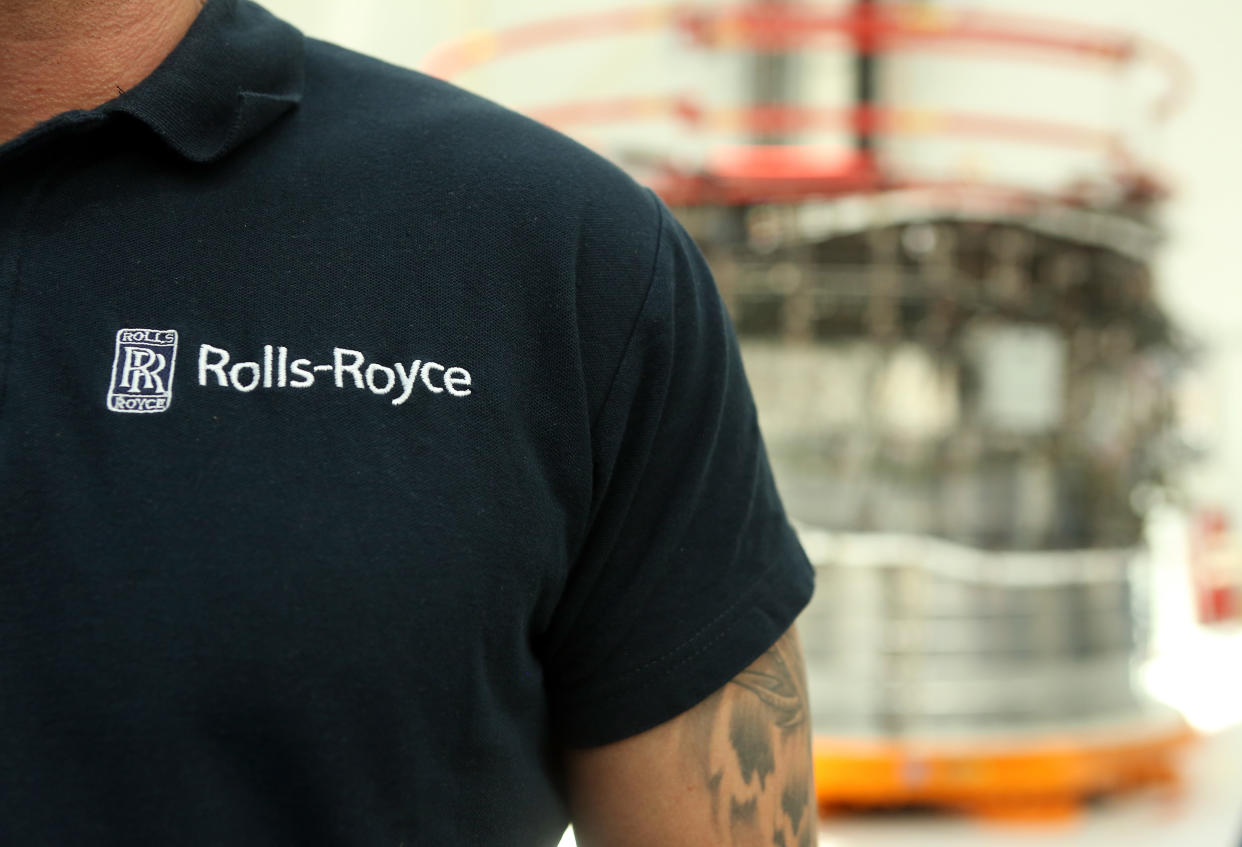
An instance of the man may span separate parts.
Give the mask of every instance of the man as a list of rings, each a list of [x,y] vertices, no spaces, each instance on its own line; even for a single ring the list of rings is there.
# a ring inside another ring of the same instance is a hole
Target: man
[[[0,843],[7,845],[547,845],[572,817],[582,845],[803,845],[815,842],[806,689],[793,621],[811,593],[811,570],[779,506],[729,323],[698,252],[660,203],[622,174],[561,136],[449,86],[310,39],[241,0],[59,0],[0,0],[0,724]]]

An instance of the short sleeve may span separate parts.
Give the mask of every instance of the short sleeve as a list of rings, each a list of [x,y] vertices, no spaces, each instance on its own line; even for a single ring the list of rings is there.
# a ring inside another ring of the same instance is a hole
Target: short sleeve
[[[545,669],[554,732],[561,744],[583,748],[632,736],[683,713],[726,684],[780,638],[812,596],[814,573],[788,522],[773,481],[735,334],[706,263],[690,238],[661,203],[659,233],[649,288],[598,415],[591,425],[594,483],[589,525],[554,615]]]

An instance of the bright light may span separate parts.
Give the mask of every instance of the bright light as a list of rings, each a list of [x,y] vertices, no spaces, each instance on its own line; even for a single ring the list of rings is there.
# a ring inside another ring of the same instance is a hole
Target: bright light
[[[1144,683],[1153,696],[1180,711],[1194,728],[1205,733],[1213,733],[1242,722],[1242,677],[1236,670],[1242,666],[1242,631],[1216,632],[1205,630],[1185,640],[1176,648],[1152,660],[1143,670]]]

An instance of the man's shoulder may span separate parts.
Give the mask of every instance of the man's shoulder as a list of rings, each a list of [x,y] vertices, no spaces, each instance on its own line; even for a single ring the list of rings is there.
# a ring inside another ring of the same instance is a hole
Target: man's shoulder
[[[623,230],[635,225],[654,234],[657,208],[650,195],[615,165],[579,143],[542,124],[445,81],[325,42],[307,39],[307,85],[300,111],[321,156],[353,163],[352,172],[371,166],[368,176],[393,184],[427,186],[487,199],[491,204],[516,205],[529,213],[612,217]]]

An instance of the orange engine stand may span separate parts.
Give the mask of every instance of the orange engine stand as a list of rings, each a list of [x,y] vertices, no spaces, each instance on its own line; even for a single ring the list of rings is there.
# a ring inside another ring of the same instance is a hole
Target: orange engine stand
[[[1058,820],[1075,815],[1084,802],[1094,797],[1152,785],[1174,786],[1177,782],[1176,755],[1195,735],[1181,719],[1121,729],[1068,731],[1004,740],[863,740],[817,737],[813,746],[817,796],[822,809],[926,806],[954,809],[985,817],[1012,820]]]

